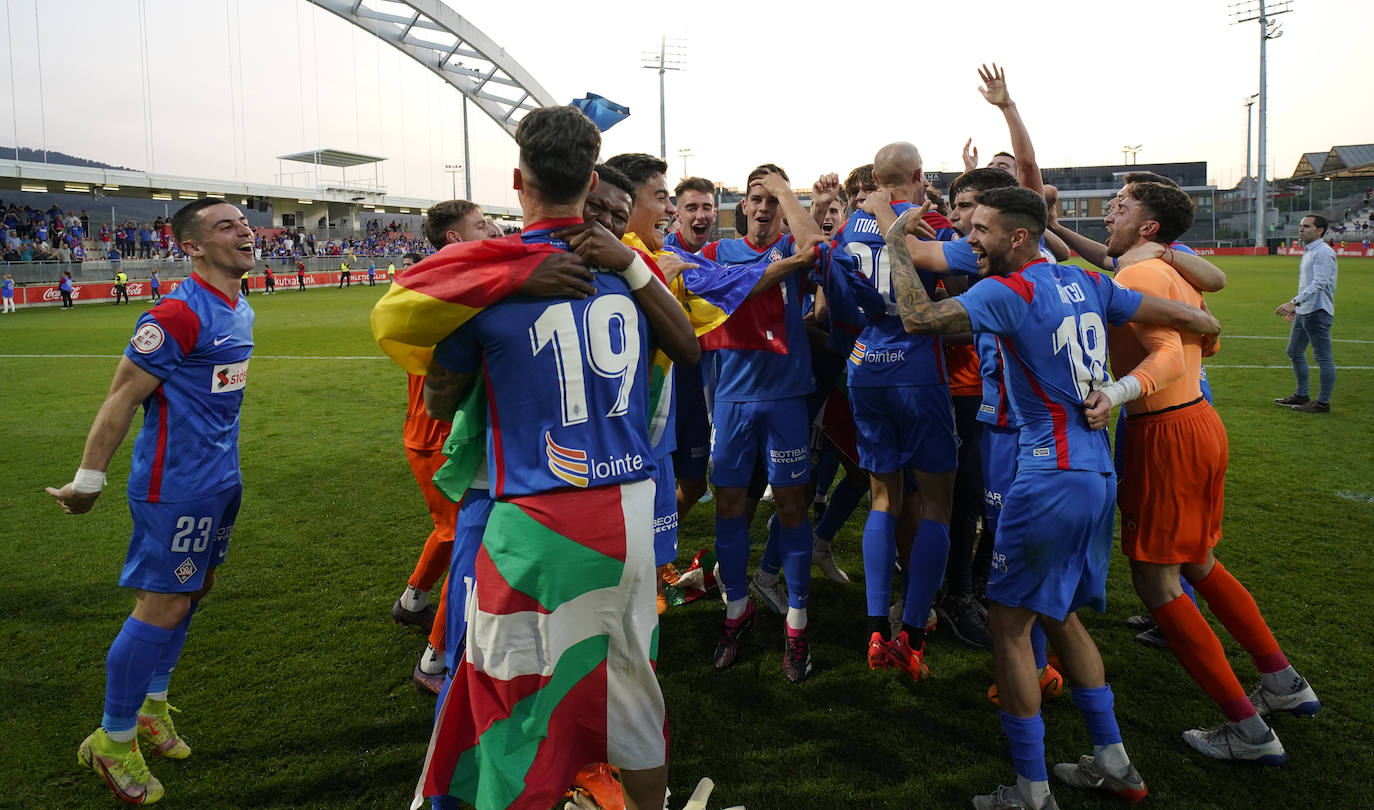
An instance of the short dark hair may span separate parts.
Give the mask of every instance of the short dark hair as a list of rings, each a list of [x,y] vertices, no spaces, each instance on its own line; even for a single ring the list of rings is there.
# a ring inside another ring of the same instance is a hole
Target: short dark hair
[[[956,197],[965,191],[981,192],[996,188],[1010,188],[1018,185],[1016,178],[1001,168],[989,167],[970,169],[956,177],[949,187],[949,199],[952,204]]]
[[[872,191],[877,189],[877,183],[873,173],[873,164],[869,163],[853,169],[846,177],[842,186],[846,201],[856,196],[862,190]]]
[[[1194,219],[1193,203],[1190,197],[1177,186],[1153,182],[1134,182],[1127,185],[1126,189],[1129,196],[1142,204],[1150,213],[1153,220],[1158,223],[1159,229],[1154,240],[1165,245],[1174,241],[1191,227]]]
[[[408,252],[402,255],[402,259],[410,259],[413,264],[422,261],[423,257],[418,252]]]
[[[1000,151],[995,153],[993,157],[1005,156],[1010,158],[1014,161],[1016,161],[1016,157],[1011,153],[1004,151]]]
[[[775,173],[779,175],[786,181],[790,182],[790,179],[785,171],[780,167],[774,164],[768,163],[758,165],[748,176],[746,184],[746,189],[762,176],[768,173]]]
[[[941,196],[938,190],[932,187],[926,189],[926,198],[931,202],[932,210],[947,216],[949,212],[947,201]]]
[[[1026,228],[1036,240],[1044,232],[1047,220],[1047,208],[1044,200],[1039,194],[1022,187],[999,187],[980,192],[977,199],[978,203],[997,210],[1004,225]]]
[[[435,204],[428,209],[424,225],[424,235],[434,249],[439,250],[446,246],[445,233],[455,224],[480,207],[477,203],[466,200],[447,200]]]
[[[679,196],[687,190],[691,190],[714,196],[715,190],[715,186],[713,182],[705,178],[693,176],[685,178],[678,183],[674,191],[674,197]]]
[[[735,207],[734,212],[734,227],[737,234],[742,236],[747,233],[748,227],[747,219],[743,211],[743,202],[739,202]]]
[[[636,196],[634,189],[644,184],[653,176],[659,174],[666,174],[668,167],[666,161],[654,156],[643,153],[626,153],[610,157],[605,163],[621,172],[634,185],[630,191],[632,197]]]
[[[1141,170],[1126,173],[1123,178],[1123,184],[1146,183],[1155,183],[1179,188],[1179,184],[1175,180],[1154,172]]]
[[[601,182],[607,183],[623,191],[633,199],[635,186],[633,182],[625,173],[608,163],[599,163],[594,168]]]
[[[209,197],[203,197],[188,203],[180,208],[172,217],[173,236],[179,245],[188,239],[194,239],[199,232],[199,215],[204,209],[226,203],[221,199]]]
[[[1311,217],[1314,221],[1314,226],[1322,229],[1322,236],[1326,236],[1328,225],[1328,220],[1324,216],[1314,213],[1307,213],[1303,218]]]
[[[586,191],[601,144],[600,130],[579,110],[570,106],[542,107],[530,112],[519,122],[515,134],[521,161],[534,176],[526,179],[536,188],[539,195],[549,203],[562,204],[574,202]]]

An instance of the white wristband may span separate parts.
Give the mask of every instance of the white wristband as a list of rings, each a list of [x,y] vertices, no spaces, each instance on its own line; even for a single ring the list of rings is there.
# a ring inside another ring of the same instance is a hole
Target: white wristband
[[[1132,375],[1128,375],[1104,386],[1098,390],[1108,398],[1113,408],[1117,407],[1125,402],[1134,400],[1140,397],[1143,391],[1140,379]]]
[[[83,468],[79,468],[76,473],[71,484],[73,491],[77,493],[86,494],[101,492],[107,481],[105,472]]]
[[[641,255],[636,251],[633,260],[629,266],[620,273],[632,291],[636,291],[648,285],[655,278],[653,273]]]

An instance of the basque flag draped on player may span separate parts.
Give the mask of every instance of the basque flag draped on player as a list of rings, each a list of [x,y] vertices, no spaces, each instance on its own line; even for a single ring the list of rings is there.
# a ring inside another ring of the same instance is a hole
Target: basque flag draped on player
[[[526,243],[517,235],[502,238],[450,245],[398,275],[384,297],[374,306],[371,316],[372,332],[382,350],[411,374],[427,374],[435,345],[484,308],[514,293],[546,255],[558,249],[547,243]]]

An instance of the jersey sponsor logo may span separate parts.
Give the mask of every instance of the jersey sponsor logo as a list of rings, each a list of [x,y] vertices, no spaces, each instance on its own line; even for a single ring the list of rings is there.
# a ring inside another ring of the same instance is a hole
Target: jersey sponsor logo
[[[160,348],[165,341],[165,334],[159,324],[148,322],[138,329],[130,342],[135,351],[141,354],[149,354]]]
[[[246,383],[248,367],[248,360],[241,361],[243,362],[214,366],[211,393],[223,393],[241,390],[245,387]]]
[[[218,346],[228,340],[232,336],[228,335],[224,335],[213,340],[212,343],[214,346]]]
[[[197,569],[192,559],[188,556],[173,572],[180,583],[186,583],[196,573]]]
[[[1032,453],[1033,457],[1041,458],[1044,457],[1049,457],[1053,454],[1051,448],[1041,447],[1039,448],[1034,448]]]
[[[996,491],[985,489],[985,504],[1000,511],[1003,507],[1003,497],[1002,493]]]
[[[988,403],[982,403],[979,409],[981,413],[992,414],[996,412],[996,408]]]
[[[678,526],[678,513],[675,511],[669,515],[660,516],[655,518],[653,526],[655,534],[668,531],[675,530]]]
[[[592,459],[585,450],[566,447],[554,441],[550,433],[545,431],[547,466],[555,476],[577,487],[585,488],[599,481],[621,476],[644,469],[643,456],[627,454],[622,457],[600,460]]]
[[[884,349],[873,351],[865,351],[862,355],[862,361],[870,364],[879,365],[895,364],[904,362],[906,359],[905,351],[901,349],[894,350]],[[853,359],[853,351],[850,358]]]
[[[991,567],[993,569],[1005,573],[1009,573],[1009,566],[1006,554],[1002,553],[994,552]]]

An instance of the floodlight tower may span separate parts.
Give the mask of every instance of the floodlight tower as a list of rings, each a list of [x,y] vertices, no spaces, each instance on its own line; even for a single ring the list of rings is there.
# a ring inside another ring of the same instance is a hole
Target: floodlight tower
[[[1251,175],[1251,146],[1253,141],[1252,130],[1252,107],[1258,98],[1258,94],[1252,94],[1245,99],[1244,104],[1247,110],[1247,136],[1245,173],[1244,182],[1247,194],[1253,195],[1254,187]]]
[[[1267,132],[1267,86],[1266,53],[1268,40],[1279,38],[1282,34],[1281,24],[1272,18],[1292,11],[1292,0],[1243,0],[1230,6],[1234,24],[1258,20],[1260,32],[1259,85],[1258,103],[1259,109],[1258,158],[1256,190],[1257,207],[1255,247],[1265,247],[1265,222],[1267,211],[1266,188]]]
[[[666,115],[665,92],[665,73],[670,70],[679,71],[686,68],[686,40],[678,38],[670,39],[661,35],[659,48],[657,54],[646,52],[642,54],[642,68],[657,70],[659,75],[660,93],[660,158],[666,160]]]

